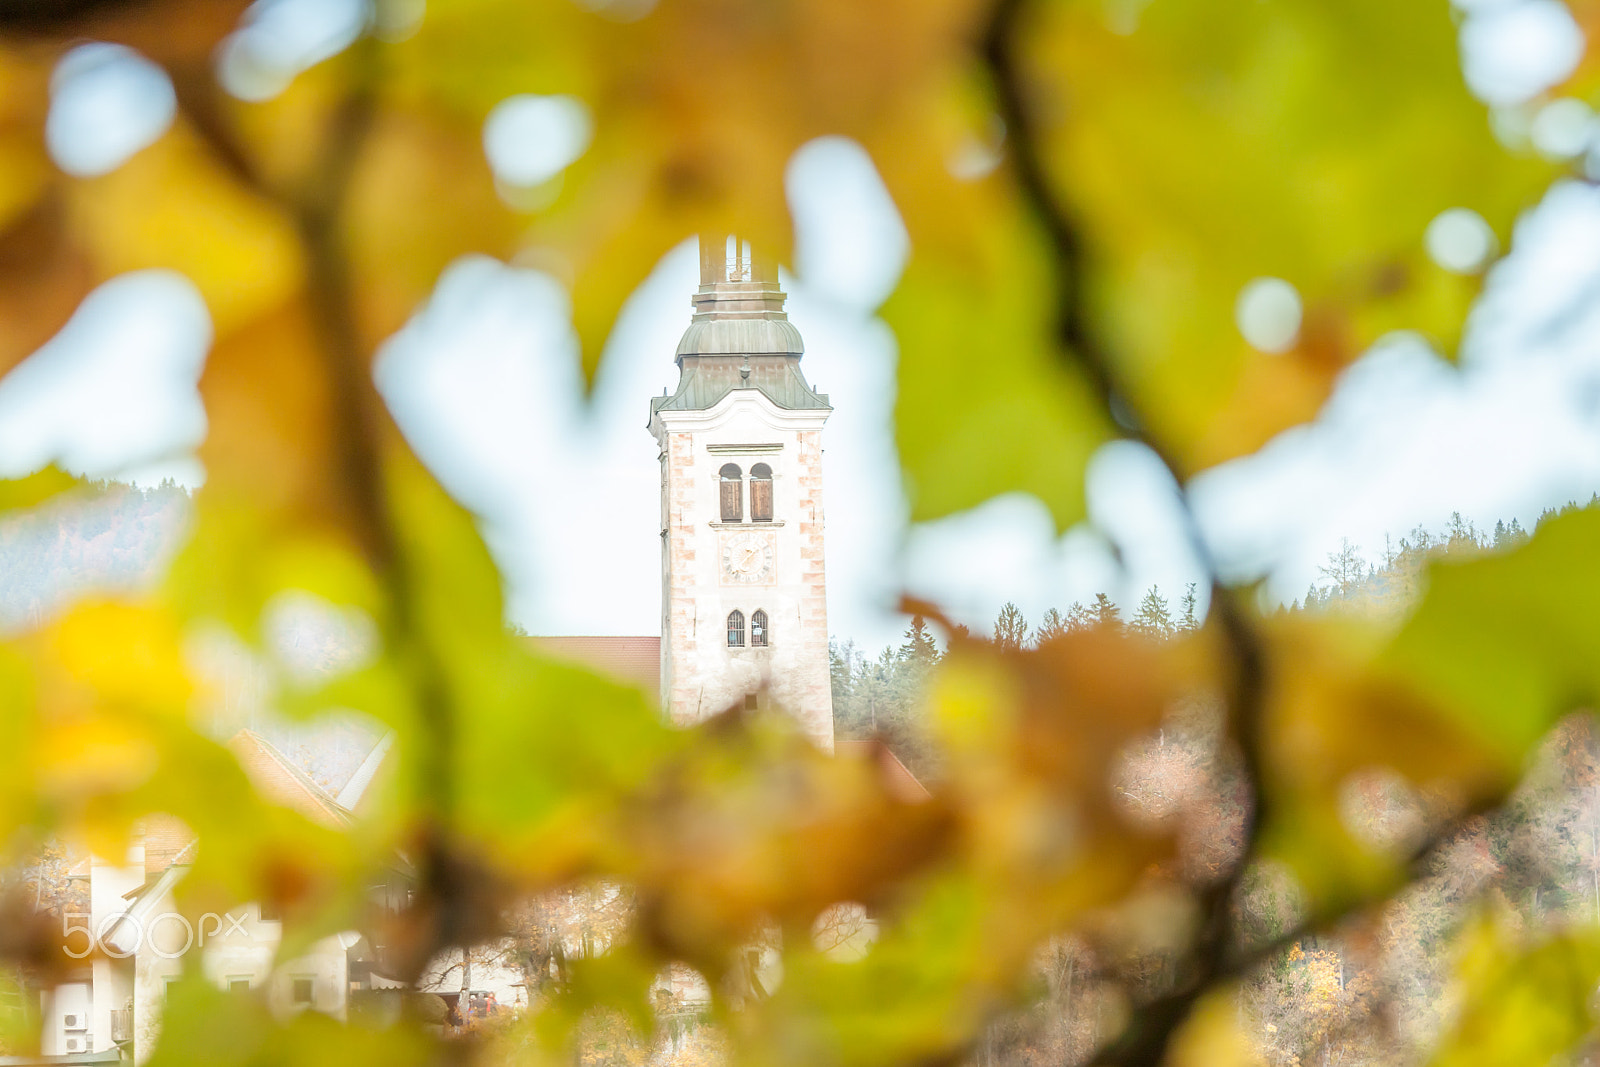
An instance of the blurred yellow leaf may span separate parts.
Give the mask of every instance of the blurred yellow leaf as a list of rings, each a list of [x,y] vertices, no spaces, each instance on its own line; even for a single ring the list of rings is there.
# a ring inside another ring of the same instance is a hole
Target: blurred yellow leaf
[[[1459,1018],[1431,1061],[1437,1067],[1505,1067],[1556,1062],[1594,1028],[1593,998],[1596,984],[1600,979],[1600,936],[1590,929],[1577,929],[1547,937],[1532,944],[1518,944],[1512,935],[1488,921],[1480,921],[1469,932],[1459,971],[1464,1001]]]
[[[80,480],[52,465],[20,479],[0,480],[0,516],[7,512],[31,508],[81,485]]]
[[[116,602],[99,602],[78,606],[50,629],[50,641],[63,671],[74,680],[91,688],[95,698],[109,708],[139,707],[166,714],[182,714],[191,691],[183,660],[179,635],[174,620],[159,608]]]
[[[242,187],[185,123],[179,122],[161,139],[107,175],[73,182],[69,189],[73,230],[90,254],[100,279],[134,270],[161,266],[180,271],[193,281],[205,299],[218,337],[226,336],[284,302],[297,291],[302,271],[301,253],[289,219],[254,192]]]
[[[1176,1036],[1166,1062],[1171,1067],[1264,1067],[1267,1061],[1241,1029],[1241,1015],[1231,997],[1223,995],[1205,997],[1194,1009],[1185,1024]]]
[[[1397,772],[1420,789],[1430,790],[1463,807],[1508,787],[1519,767],[1453,721],[1449,710],[1429,697],[1429,691],[1394,676],[1383,663],[1387,634],[1373,623],[1351,617],[1295,615],[1271,619],[1264,628],[1272,658],[1271,687],[1263,737],[1270,819],[1263,832],[1262,851],[1289,864],[1316,909],[1335,908],[1394,887],[1404,877],[1406,854],[1380,851],[1354,836],[1341,813],[1341,791],[1355,773],[1382,768]]]

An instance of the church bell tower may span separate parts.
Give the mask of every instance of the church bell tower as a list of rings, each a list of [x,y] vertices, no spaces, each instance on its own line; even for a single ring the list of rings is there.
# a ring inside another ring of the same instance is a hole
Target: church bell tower
[[[728,708],[769,703],[793,716],[807,736],[826,751],[834,747],[825,591],[821,432],[831,410],[826,396],[813,391],[801,372],[802,339],[786,315],[775,263],[753,257],[747,241],[700,238],[700,286],[692,301],[695,313],[675,352],[680,376],[675,394],[652,399],[649,428],[658,443],[661,478],[662,597],[661,700],[674,723],[691,724]]]

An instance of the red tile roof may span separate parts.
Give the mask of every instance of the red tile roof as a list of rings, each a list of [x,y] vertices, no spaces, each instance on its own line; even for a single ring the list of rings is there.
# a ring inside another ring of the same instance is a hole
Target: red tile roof
[[[658,696],[660,673],[660,636],[536,636],[531,639],[541,650],[553,656],[578,663],[617,680],[640,688],[653,697]]]
[[[350,812],[340,805],[303,770],[281,753],[262,737],[249,730],[242,730],[229,741],[229,745],[257,791],[266,800],[292,809],[309,818],[333,829],[350,825],[353,820]]]
[[[154,814],[143,818],[142,823],[144,854],[144,866],[147,878],[166,870],[195,842],[195,836],[185,823],[172,816],[161,814]]]
[[[352,815],[300,768],[259,735],[249,730],[242,730],[227,743],[257,791],[267,801],[290,808],[326,826],[340,829],[353,823]],[[166,814],[152,814],[141,821],[147,879],[173,866],[192,863],[197,849],[197,836],[181,821]]]
[[[878,769],[885,787],[890,795],[903,802],[914,803],[929,799],[932,793],[917,779],[882,741],[875,739],[835,739],[835,754],[842,758],[853,758],[873,761]]]

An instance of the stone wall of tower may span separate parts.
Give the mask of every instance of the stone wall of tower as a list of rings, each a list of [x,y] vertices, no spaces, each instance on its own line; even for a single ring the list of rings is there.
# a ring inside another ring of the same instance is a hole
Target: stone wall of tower
[[[820,434],[832,409],[802,374],[803,339],[786,314],[775,261],[764,260],[739,239],[712,237],[701,241],[701,284],[692,297],[693,316],[677,346],[678,388],[651,401],[650,429],[660,447],[662,478],[662,697],[672,722],[689,725],[734,707],[771,704],[791,714],[816,745],[832,750],[833,730],[827,632]],[[722,469],[737,465],[740,511],[724,520]],[[758,463],[772,468],[761,489],[773,512],[757,521],[749,478]],[[767,641],[759,647],[752,641],[757,614],[766,620]],[[730,641],[730,613],[739,613],[738,640]]]
[[[663,666],[662,699],[673,723],[688,726],[702,718],[696,667],[699,657],[696,621],[697,543],[694,526],[699,512],[695,495],[696,484],[692,434],[684,432],[668,434],[663,473],[667,514],[663,518],[665,581],[663,608],[665,614],[662,646]]]
[[[806,731],[816,736],[826,731],[830,751],[833,728],[826,605],[822,452],[820,431],[804,431],[797,434],[796,464],[797,502],[797,545],[800,568],[800,612],[802,624],[801,668],[794,674],[795,690],[790,697],[791,705]]]
[[[687,726],[754,698],[788,712],[819,747],[832,749],[833,726],[828,661],[820,431],[827,412],[794,413],[778,408],[756,388],[734,390],[710,410],[660,413],[655,427],[662,450],[663,502],[663,700],[672,722]],[[719,469],[731,461],[747,473],[759,461],[773,468],[774,522],[721,522]],[[723,561],[728,541],[743,535],[771,545],[772,567],[766,578],[749,584],[731,579]],[[737,608],[749,625],[756,609],[768,615],[770,643],[765,647],[728,647],[726,621]]]

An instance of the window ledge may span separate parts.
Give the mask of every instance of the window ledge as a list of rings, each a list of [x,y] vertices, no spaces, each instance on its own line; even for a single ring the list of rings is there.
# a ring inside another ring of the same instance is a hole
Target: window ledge
[[[753,522],[739,522],[735,523],[712,521],[707,524],[714,529],[744,529],[759,530],[785,526],[783,519],[775,521]]]

